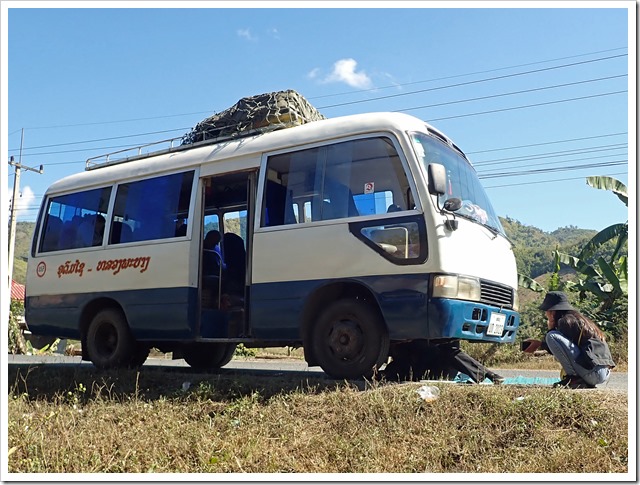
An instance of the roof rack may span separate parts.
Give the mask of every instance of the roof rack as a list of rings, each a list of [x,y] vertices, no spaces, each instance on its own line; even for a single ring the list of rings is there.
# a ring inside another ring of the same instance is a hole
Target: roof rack
[[[307,100],[294,90],[286,90],[243,98],[229,108],[198,123],[192,131],[183,136],[137,146],[86,159],[85,171],[127,162],[161,154],[190,149],[199,146],[217,143],[262,134],[266,132],[299,125],[314,121],[325,119]],[[167,147],[154,151],[148,150],[160,144]],[[131,152],[135,153],[128,156],[123,155]],[[179,139],[179,144],[174,146]]]
[[[268,132],[286,128],[297,125],[295,123],[278,123],[269,125],[264,127],[237,132],[208,139],[194,143],[175,145],[176,141],[184,141],[184,136],[177,137],[132,147],[89,158],[86,161],[85,170],[91,170],[123,163],[168,153],[188,150],[194,148],[262,134]],[[164,144],[166,147],[153,151],[143,152],[144,150],[154,146]],[[114,156],[124,154],[133,151],[138,152],[132,155],[113,158]]]

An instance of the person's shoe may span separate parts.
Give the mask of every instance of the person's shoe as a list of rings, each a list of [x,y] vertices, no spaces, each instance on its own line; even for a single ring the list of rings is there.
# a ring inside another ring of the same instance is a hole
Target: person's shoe
[[[555,388],[564,387],[568,387],[569,384],[572,379],[577,379],[577,376],[567,375],[561,380],[553,384],[554,389]]]
[[[589,384],[579,377],[574,377],[568,382],[567,387],[571,389],[592,389],[596,387],[597,386]]]
[[[501,385],[504,383],[505,379],[506,378],[497,374],[495,374],[488,378],[493,382],[494,385]]]

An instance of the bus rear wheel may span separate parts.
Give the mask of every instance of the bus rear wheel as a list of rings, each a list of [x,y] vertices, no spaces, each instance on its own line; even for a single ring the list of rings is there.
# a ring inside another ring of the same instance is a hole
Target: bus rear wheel
[[[230,343],[192,343],[184,346],[183,351],[183,359],[193,368],[199,370],[215,370],[227,364],[232,358],[236,348],[236,344]]]
[[[387,360],[389,349],[389,337],[381,317],[376,311],[362,301],[350,299],[343,299],[331,304],[318,318],[311,333],[310,343],[313,354],[324,371],[333,378],[342,379],[370,378],[380,365]]]
[[[131,365],[136,347],[136,343],[131,334],[125,317],[120,310],[109,308],[97,313],[89,325],[86,335],[87,356],[98,369],[105,369],[127,367]]]

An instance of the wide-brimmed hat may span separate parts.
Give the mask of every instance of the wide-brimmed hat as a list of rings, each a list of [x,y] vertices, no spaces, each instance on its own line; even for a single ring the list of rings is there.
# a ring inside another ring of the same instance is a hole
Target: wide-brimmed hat
[[[553,311],[558,310],[573,310],[575,309],[571,306],[565,293],[558,291],[551,291],[546,294],[543,302],[538,308],[545,311],[549,310]]]

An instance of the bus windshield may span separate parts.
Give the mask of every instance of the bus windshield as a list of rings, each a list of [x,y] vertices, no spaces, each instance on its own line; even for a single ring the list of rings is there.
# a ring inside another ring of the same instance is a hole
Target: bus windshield
[[[504,230],[474,169],[468,161],[444,143],[431,136],[421,133],[413,133],[411,137],[414,148],[418,157],[422,162],[426,170],[430,163],[437,163],[442,165],[446,168],[447,176],[447,193],[440,196],[439,203],[442,208],[445,200],[453,197],[458,198],[462,201],[462,206],[455,214],[473,220],[491,228],[505,236]]]

